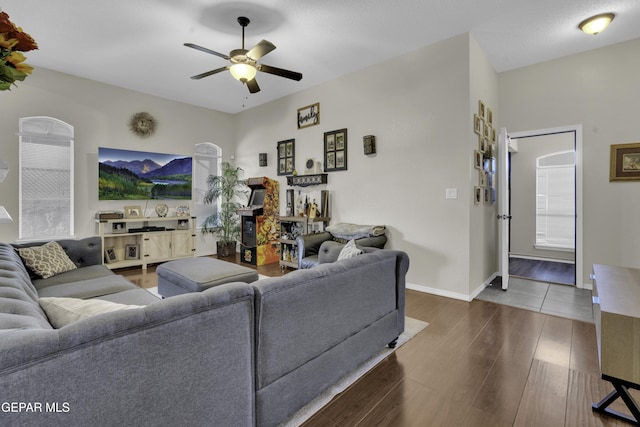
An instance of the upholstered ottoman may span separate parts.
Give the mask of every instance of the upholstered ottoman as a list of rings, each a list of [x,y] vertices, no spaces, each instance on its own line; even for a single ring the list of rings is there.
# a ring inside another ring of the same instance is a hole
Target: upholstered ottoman
[[[159,265],[156,270],[158,277],[158,292],[163,298],[191,292],[201,292],[211,287],[232,282],[242,282],[249,283],[258,280],[258,274],[256,270],[228,262],[206,257],[198,257],[171,261]]]

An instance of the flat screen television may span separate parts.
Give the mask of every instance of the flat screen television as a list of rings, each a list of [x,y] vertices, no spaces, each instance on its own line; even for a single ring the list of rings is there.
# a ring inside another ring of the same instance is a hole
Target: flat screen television
[[[161,199],[190,200],[192,196],[192,157],[181,155],[126,150],[98,147],[98,160],[99,164],[98,195],[99,200],[138,200]]]

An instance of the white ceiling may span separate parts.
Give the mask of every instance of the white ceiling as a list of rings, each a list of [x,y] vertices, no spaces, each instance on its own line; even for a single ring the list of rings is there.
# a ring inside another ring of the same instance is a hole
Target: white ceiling
[[[230,113],[235,113],[314,86],[337,77],[465,32],[471,33],[498,72],[509,70],[633,39],[640,38],[640,0],[266,0],[258,2],[203,0],[0,0],[0,8],[9,14],[13,22],[33,36],[39,45],[39,50],[27,53],[26,63],[170,99]],[[184,47],[182,43],[191,42],[225,54],[241,46],[241,28],[236,20],[238,16],[248,16],[252,21],[246,30],[246,49],[263,39],[271,40],[278,48],[261,59],[261,63],[301,72],[305,77],[299,82],[261,73],[257,77],[262,90],[253,95],[227,72],[197,80],[188,77],[228,64],[224,59]],[[612,11],[617,15],[611,26],[598,36],[588,36],[577,29],[577,24],[590,15]]]

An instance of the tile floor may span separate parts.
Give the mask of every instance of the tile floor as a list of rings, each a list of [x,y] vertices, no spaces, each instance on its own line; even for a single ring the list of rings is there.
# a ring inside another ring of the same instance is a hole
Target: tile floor
[[[591,290],[585,289],[579,289],[573,286],[555,284],[519,278],[510,277],[508,291],[503,291],[499,283],[486,287],[475,299],[512,306],[557,316],[572,319],[593,323],[593,318],[591,294]]]

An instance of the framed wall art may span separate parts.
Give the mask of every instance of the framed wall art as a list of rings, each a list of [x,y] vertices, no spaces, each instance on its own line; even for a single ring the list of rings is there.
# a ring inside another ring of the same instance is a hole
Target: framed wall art
[[[324,171],[326,172],[343,170],[347,170],[347,128],[324,133]]]
[[[621,144],[611,145],[610,158],[610,182],[617,181],[640,181],[640,143],[632,143],[628,144]]]
[[[297,125],[298,129],[304,128],[317,125],[320,123],[320,103],[316,103],[297,109]]]
[[[295,139],[288,139],[290,140],[280,141],[277,143],[278,157],[278,175],[288,175],[292,174],[295,168]]]

